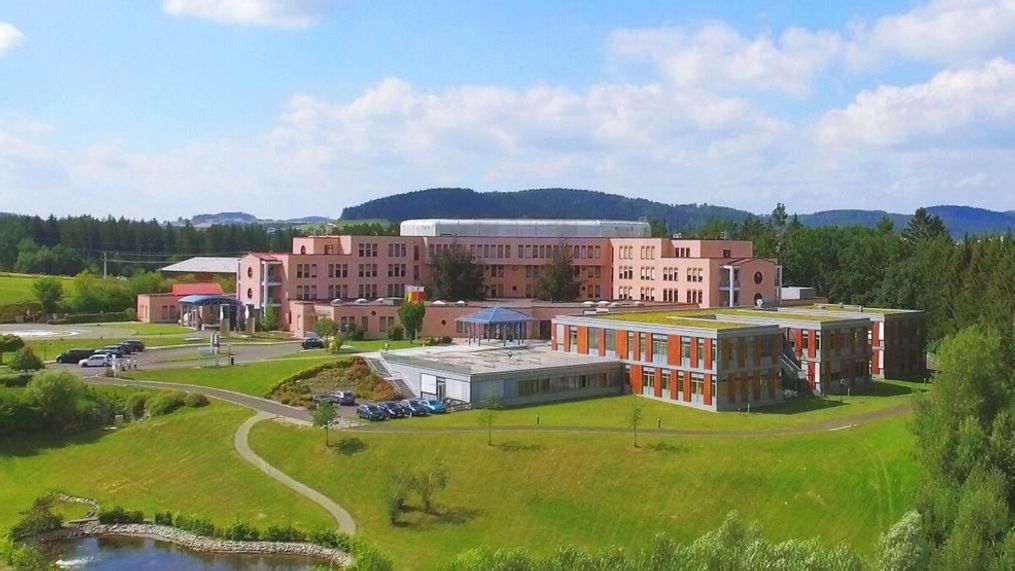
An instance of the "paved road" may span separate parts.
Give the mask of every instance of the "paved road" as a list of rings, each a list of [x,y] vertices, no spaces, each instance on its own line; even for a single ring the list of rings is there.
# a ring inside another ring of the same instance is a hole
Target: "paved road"
[[[248,440],[250,430],[257,423],[273,416],[264,412],[260,412],[241,424],[234,436],[234,447],[243,459],[250,463],[269,476],[301,495],[318,504],[330,513],[338,525],[340,531],[351,535],[356,533],[356,525],[350,514],[342,507],[323,494],[301,483],[269,464],[255,453],[250,447]]]
[[[164,348],[153,348],[136,355],[141,369],[146,370],[155,370],[159,369],[195,367],[202,363],[201,359],[179,360],[182,356],[198,356],[198,346],[171,346]],[[301,350],[299,343],[295,342],[263,343],[235,344],[231,347],[236,364],[255,362],[298,354]],[[82,368],[76,365],[52,363],[46,366],[52,369],[61,370],[67,370],[80,377],[94,376],[99,369]],[[228,356],[222,356],[221,361],[224,365],[228,360]]]

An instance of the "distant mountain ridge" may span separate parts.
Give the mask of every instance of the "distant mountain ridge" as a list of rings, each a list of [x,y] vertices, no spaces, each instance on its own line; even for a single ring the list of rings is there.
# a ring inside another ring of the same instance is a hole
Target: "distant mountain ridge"
[[[211,214],[197,214],[188,219],[178,219],[175,224],[183,224],[189,221],[195,227],[206,227],[217,224],[228,225],[253,224],[279,224],[288,225],[311,224],[319,224],[330,221],[330,218],[322,216],[310,216],[283,220],[261,219],[251,214],[243,212],[222,212]]]
[[[385,219],[395,222],[416,218],[478,218],[645,219],[664,219],[673,232],[687,232],[714,218],[727,219],[740,222],[752,213],[743,210],[706,204],[669,204],[638,198],[632,198],[595,191],[572,189],[537,189],[508,192],[479,192],[464,188],[438,188],[403,193],[372,200],[343,209],[342,220]],[[966,206],[942,205],[927,207],[929,213],[940,216],[953,236],[958,237],[968,233],[1004,232],[1015,229],[1015,211],[1001,212]],[[837,209],[799,215],[800,221],[807,226],[852,225],[874,226],[883,215],[888,215],[898,229],[906,225],[911,215],[875,210]]]

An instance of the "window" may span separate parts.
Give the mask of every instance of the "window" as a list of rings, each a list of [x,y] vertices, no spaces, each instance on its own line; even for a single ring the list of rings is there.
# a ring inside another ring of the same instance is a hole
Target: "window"
[[[588,327],[588,354],[598,353],[599,347],[600,329],[596,328]]]
[[[605,351],[608,353],[615,352],[615,330],[611,329],[606,329],[604,337]]]
[[[755,272],[753,278],[755,284],[761,284],[763,280],[763,276],[761,272]]]
[[[655,369],[650,367],[644,367],[642,371],[642,395],[654,396],[655,373]]]
[[[639,333],[639,348],[641,355],[639,360],[647,361],[648,359],[649,346],[647,336],[648,338],[648,334],[644,333]]]
[[[690,356],[690,337],[682,336],[680,340],[681,342],[681,358],[684,360],[688,360]]]
[[[574,326],[568,326],[569,344],[569,348],[572,352],[577,350],[577,328]]]
[[[656,363],[666,363],[668,355],[667,337],[664,335],[656,334],[652,334],[652,360]]]
[[[253,267],[248,267],[247,272],[248,279],[253,277]]]
[[[660,377],[660,386],[661,392],[663,397],[669,397],[670,392],[670,388],[671,372],[669,369],[662,369]]]

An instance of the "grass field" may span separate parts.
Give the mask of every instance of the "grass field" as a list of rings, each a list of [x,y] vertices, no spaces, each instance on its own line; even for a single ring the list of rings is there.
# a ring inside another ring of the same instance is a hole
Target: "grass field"
[[[37,275],[2,273],[0,276],[0,305],[36,299],[31,286],[39,279],[47,276]],[[60,280],[63,284],[65,294],[67,294],[73,280],[69,277],[53,276]]]
[[[211,517],[219,525],[226,525],[238,518],[263,526],[269,523],[291,523],[309,528],[334,524],[325,511],[266,477],[239,457],[233,450],[232,440],[235,430],[251,413],[244,409],[215,402],[201,409],[183,409],[167,416],[110,432],[100,431],[69,437],[26,437],[0,442],[0,527],[6,527],[16,520],[18,512],[28,507],[37,496],[54,491],[95,498],[105,506],[119,504],[132,509],[142,509],[150,518],[156,510],[168,510]]]
[[[615,544],[632,548],[644,547],[656,533],[665,532],[681,540],[690,540],[718,525],[730,510],[738,509],[745,518],[759,520],[773,539],[821,537],[828,544],[846,542],[869,554],[880,534],[910,507],[920,468],[910,455],[912,440],[901,417],[846,430],[798,436],[762,437],[642,437],[642,447],[635,450],[627,434],[529,433],[495,433],[495,447],[486,446],[486,434],[394,435],[343,433],[341,444],[326,449],[321,431],[263,423],[253,428],[252,447],[272,464],[342,503],[356,519],[361,535],[393,558],[397,568],[429,568],[465,549],[479,545],[527,547],[532,553],[547,554],[560,544],[576,544],[592,548]],[[383,498],[391,474],[440,462],[450,470],[450,487],[438,495],[438,516],[408,515],[408,525],[389,525]]]
[[[803,398],[776,405],[756,409],[750,414],[731,411],[712,413],[674,405],[670,403],[628,395],[506,409],[499,412],[495,422],[497,426],[535,426],[538,414],[540,425],[559,426],[627,428],[633,400],[643,406],[642,428],[656,428],[658,418],[663,429],[705,431],[741,431],[789,429],[836,421],[848,424],[850,417],[905,405],[912,395],[926,390],[929,385],[899,381],[877,381],[863,394],[846,397]],[[467,411],[452,414],[400,420],[393,426],[477,427],[478,411]]]
[[[131,374],[130,378],[146,380],[192,384],[226,389],[257,396],[264,396],[275,382],[286,376],[317,364],[334,361],[334,356],[320,356],[301,359],[275,360],[236,365],[231,367],[209,368],[192,367],[139,371]]]

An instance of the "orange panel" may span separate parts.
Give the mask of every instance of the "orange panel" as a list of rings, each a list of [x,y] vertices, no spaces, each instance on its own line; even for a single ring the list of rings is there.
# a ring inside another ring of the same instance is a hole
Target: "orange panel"
[[[644,348],[645,356],[645,361],[650,362],[653,360],[652,351],[651,334],[646,334],[646,347]]]
[[[643,369],[641,365],[631,365],[630,370],[630,383],[632,390],[635,394],[640,394],[642,390],[642,371]]]
[[[813,359],[816,355],[816,330],[810,330],[809,335],[808,356]]]
[[[706,406],[710,406],[712,403],[711,385],[712,385],[711,381],[712,375],[710,374],[705,374],[704,377],[703,400]]]
[[[570,351],[570,326],[565,326],[564,337],[562,341],[563,345],[563,351],[567,352]]]
[[[598,352],[599,356],[605,356],[605,329],[599,329],[599,334]]]
[[[630,354],[630,359],[632,360],[641,361],[640,336],[638,332],[634,332],[632,336],[632,347],[629,348]]]
[[[795,329],[795,352],[798,357],[802,354],[802,329]]]
[[[673,401],[677,399],[677,387],[679,382],[681,382],[680,377],[680,372],[675,370],[670,370],[670,397]]]
[[[620,330],[615,330],[615,338],[616,352],[619,359],[627,359],[627,338],[626,331]]]
[[[705,352],[704,359],[704,367],[708,368],[712,360],[712,346],[713,340],[709,338],[706,338],[704,348]]]
[[[684,388],[684,401],[690,402],[691,398],[690,391],[691,393],[690,372],[685,370],[683,374],[684,376],[683,380]]]
[[[673,365],[680,365],[680,357],[679,353],[680,349],[680,338],[676,335],[669,335],[667,339],[668,355],[668,364]]]
[[[690,337],[690,367],[698,367],[697,342],[697,337]]]
[[[663,396],[661,392],[661,369],[656,368],[654,374],[654,396],[659,397]]]
[[[588,328],[584,326],[577,326],[577,352],[580,354],[588,354]]]

